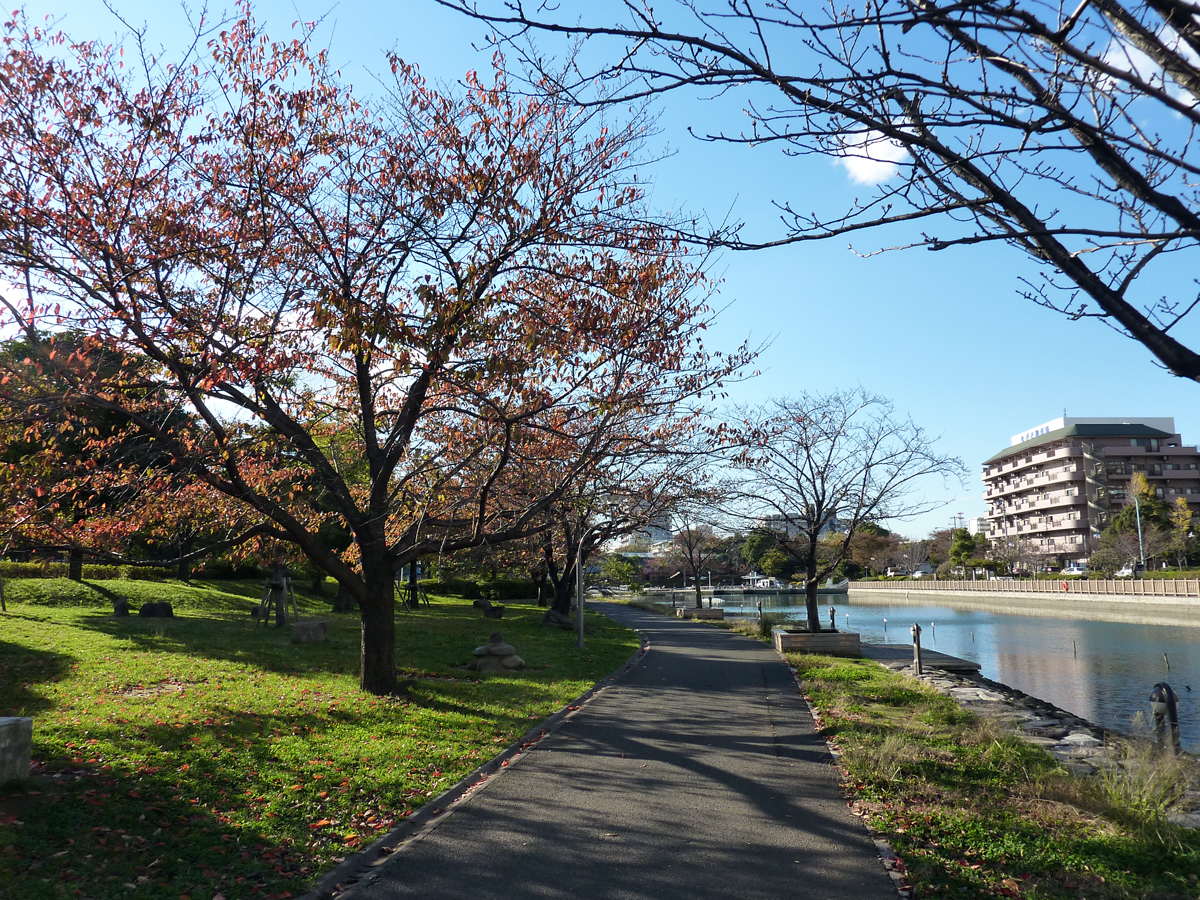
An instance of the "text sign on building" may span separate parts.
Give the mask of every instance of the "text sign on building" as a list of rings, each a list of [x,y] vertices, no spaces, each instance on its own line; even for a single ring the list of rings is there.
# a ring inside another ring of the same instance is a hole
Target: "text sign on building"
[[[1048,426],[1043,426],[1025,433],[1019,436],[1019,442],[1024,442],[1047,433],[1051,430]]]
[[[1051,431],[1065,427],[1066,422],[1064,418],[1058,418],[1049,421],[1020,434],[1012,436],[1011,441],[1011,445],[1015,445],[1045,435]]]

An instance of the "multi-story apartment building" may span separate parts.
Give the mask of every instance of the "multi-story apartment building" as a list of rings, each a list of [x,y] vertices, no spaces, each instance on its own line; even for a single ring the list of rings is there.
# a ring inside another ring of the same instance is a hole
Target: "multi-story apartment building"
[[[1179,496],[1187,500],[1194,513],[1200,513],[1200,454],[1195,446],[1185,446],[1171,418],[1093,419],[1059,417],[1012,438],[1010,447],[994,455],[983,464],[989,536],[993,541],[1007,539],[1027,541],[1044,554],[1068,558],[1085,558],[1114,513],[1131,501],[1128,482],[1136,471],[1144,474],[1156,495],[1171,504]]]

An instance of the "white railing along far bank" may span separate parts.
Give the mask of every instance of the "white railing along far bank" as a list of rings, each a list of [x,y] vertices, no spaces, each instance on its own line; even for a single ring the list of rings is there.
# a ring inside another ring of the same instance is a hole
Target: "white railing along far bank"
[[[1036,593],[1133,596],[1200,597],[1200,580],[1186,579],[1127,579],[1105,580],[1075,579],[1053,580],[1044,579],[984,580],[945,580],[918,579],[898,581],[852,581],[848,587],[852,590],[981,592],[998,593]]]

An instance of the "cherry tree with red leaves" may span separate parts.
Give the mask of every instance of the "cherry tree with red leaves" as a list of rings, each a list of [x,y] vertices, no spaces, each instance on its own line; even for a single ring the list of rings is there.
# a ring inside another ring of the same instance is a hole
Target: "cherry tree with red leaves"
[[[244,8],[240,19],[175,64],[31,28],[19,14],[6,25],[0,77],[0,274],[24,289],[3,303],[44,367],[61,367],[39,334],[67,327],[89,335],[108,352],[135,358],[147,386],[188,412],[194,428],[166,429],[101,372],[61,368],[77,404],[118,416],[154,447],[165,471],[233,499],[263,523],[260,533],[291,543],[357,599],[362,619],[362,688],[378,694],[394,690],[394,577],[402,566],[417,558],[520,538],[543,527],[544,513],[607,459],[666,446],[697,428],[697,398],[712,396],[748,355],[711,353],[699,341],[710,315],[703,268],[648,211],[636,170],[643,121],[606,122],[549,92],[521,96],[473,74],[455,95],[430,89],[412,66],[392,58],[393,82],[370,103],[354,96],[303,30],[294,40],[273,43]],[[355,539],[347,554],[328,549],[316,533],[332,517]]]

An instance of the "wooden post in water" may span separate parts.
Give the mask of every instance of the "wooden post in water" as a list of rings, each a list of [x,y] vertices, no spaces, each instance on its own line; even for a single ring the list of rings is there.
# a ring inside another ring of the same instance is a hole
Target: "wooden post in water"
[[[914,623],[910,630],[912,635],[913,643],[913,665],[914,675],[919,676],[923,674],[920,636],[922,629],[918,623]]]

